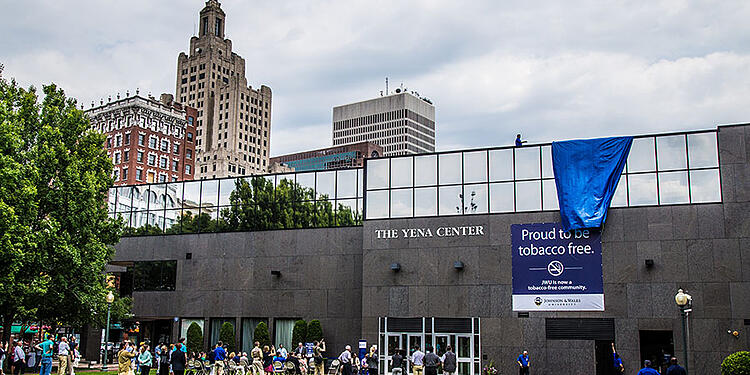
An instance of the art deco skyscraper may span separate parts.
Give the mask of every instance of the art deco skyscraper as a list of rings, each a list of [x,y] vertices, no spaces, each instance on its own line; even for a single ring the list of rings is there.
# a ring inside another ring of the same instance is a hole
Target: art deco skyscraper
[[[248,86],[245,74],[245,60],[232,51],[232,41],[225,38],[226,16],[218,0],[208,0],[200,12],[198,36],[191,37],[189,54],[180,53],[177,65],[176,96],[181,102],[198,109],[196,129],[196,178],[209,178],[251,174],[265,172],[268,168],[271,125],[271,89],[263,84],[258,90]]]

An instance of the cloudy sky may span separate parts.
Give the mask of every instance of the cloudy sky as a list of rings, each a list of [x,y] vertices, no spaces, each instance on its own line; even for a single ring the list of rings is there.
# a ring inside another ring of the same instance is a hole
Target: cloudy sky
[[[222,7],[227,14],[226,33],[236,52],[246,59],[248,83],[255,87],[265,84],[273,89],[271,155],[330,146],[332,106],[378,97],[388,76],[393,88],[402,84],[436,103],[438,150],[510,144],[518,131],[532,143],[566,139],[710,128],[720,124],[750,121],[750,1],[556,1],[322,0],[223,0]],[[54,82],[85,104],[139,87],[142,93],[174,92],[177,55],[188,48],[203,0],[26,0],[22,1],[0,0],[0,63],[5,65],[4,77],[14,77],[25,86]]]

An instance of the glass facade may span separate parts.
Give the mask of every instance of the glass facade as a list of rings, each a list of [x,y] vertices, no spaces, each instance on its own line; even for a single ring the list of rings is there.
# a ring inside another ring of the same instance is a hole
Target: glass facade
[[[403,218],[559,210],[552,161],[551,143],[519,147],[508,147],[367,159],[364,167],[331,171],[306,171],[269,175],[114,187],[107,194],[110,216],[122,218],[127,228],[125,235],[137,235],[323,227],[361,225],[362,219]],[[612,207],[624,207],[721,202],[718,161],[717,132],[713,130],[636,137],[612,202]]]
[[[553,211],[559,209],[552,163],[551,143],[520,147],[508,147],[366,160],[365,168],[367,182],[365,219],[443,216],[534,211]],[[700,131],[674,134],[636,137],[612,202],[613,207],[721,202],[718,162],[717,131]]]

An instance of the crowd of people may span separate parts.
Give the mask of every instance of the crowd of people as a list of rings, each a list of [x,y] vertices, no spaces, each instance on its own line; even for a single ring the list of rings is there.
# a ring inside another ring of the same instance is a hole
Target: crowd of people
[[[58,375],[74,375],[80,359],[79,345],[75,336],[62,336],[55,342],[52,335],[48,334],[43,341],[26,340],[19,338],[8,343],[0,343],[0,375],[4,375],[6,364],[12,375],[18,375],[31,372],[43,375],[51,375],[53,358],[58,360]]]

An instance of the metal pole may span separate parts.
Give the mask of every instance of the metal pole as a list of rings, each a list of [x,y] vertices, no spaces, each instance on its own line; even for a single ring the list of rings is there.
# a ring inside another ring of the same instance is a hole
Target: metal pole
[[[683,335],[684,367],[687,374],[688,370],[688,350],[687,346],[688,342],[687,335],[687,324],[686,326],[687,312],[685,311],[685,307],[682,307],[682,321]]]
[[[104,354],[104,359],[102,365],[102,371],[106,371],[107,361],[108,345],[109,337],[110,315],[111,303],[108,303],[107,317],[107,321],[105,329],[105,333]],[[683,329],[684,327],[684,319],[683,321]]]

